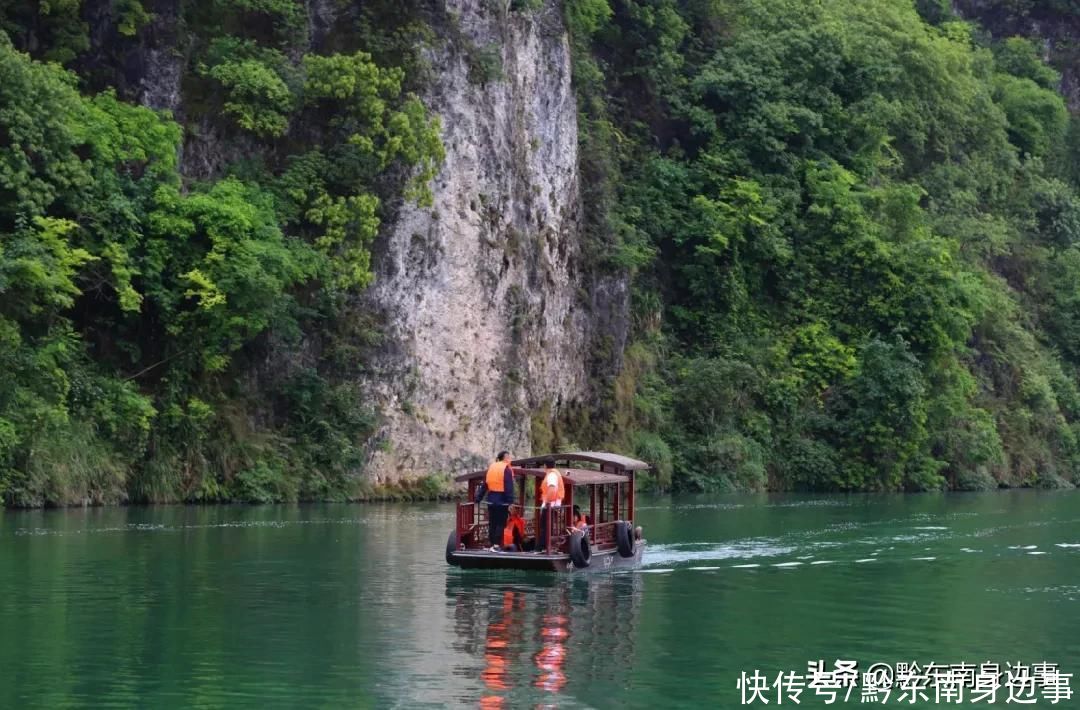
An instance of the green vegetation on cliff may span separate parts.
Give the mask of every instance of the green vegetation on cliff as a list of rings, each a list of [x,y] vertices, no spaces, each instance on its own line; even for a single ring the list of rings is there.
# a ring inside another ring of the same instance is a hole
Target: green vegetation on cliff
[[[1044,64],[1035,43],[1021,38],[990,41],[973,25],[950,15],[948,4],[894,0],[717,0],[705,3],[668,0],[621,0],[608,7],[593,0],[567,0],[581,102],[584,167],[603,186],[589,191],[592,236],[613,265],[635,271],[635,338],[623,376],[613,384],[612,427],[603,439],[661,463],[666,482],[692,489],[913,490],[1021,485],[1058,486],[1080,481],[1080,319],[1080,203],[1070,164],[1069,118],[1054,70]]]
[[[599,410],[578,422],[577,440],[629,449],[659,465],[661,484],[693,489],[919,490],[1007,485],[1058,486],[1080,482],[1080,200],[1074,154],[1078,133],[1037,43],[1019,37],[993,37],[937,0],[564,0],[579,99],[585,247],[589,265],[633,278],[633,335],[619,374],[602,384]],[[88,502],[337,499],[381,495],[355,478],[378,418],[354,386],[377,328],[354,298],[371,280],[371,243],[396,200],[429,201],[429,182],[443,157],[438,124],[414,94],[431,71],[419,52],[445,8],[370,2],[312,42],[315,9],[293,0],[191,0],[172,18],[155,17],[140,0],[68,1],[0,7],[0,409],[0,496],[10,505]],[[169,22],[183,36],[179,86],[183,125],[134,103],[119,57]],[[491,48],[466,47],[471,76],[480,84],[502,80]],[[546,413],[532,427],[557,446]],[[540,3],[512,3],[514,12],[542,12]]]
[[[189,107],[189,126],[210,126],[248,151],[221,179],[182,181],[178,168],[181,128],[166,117],[119,99],[110,89],[94,93],[78,75],[26,55],[0,30],[0,372],[0,494],[12,506],[79,502],[213,500],[268,501],[367,495],[348,474],[360,467],[362,445],[375,417],[348,382],[359,366],[350,349],[363,339],[366,325],[347,305],[348,296],[371,281],[369,247],[378,229],[386,198],[430,199],[427,184],[442,158],[438,123],[406,88],[405,70],[377,65],[370,54],[355,48],[324,55],[299,52],[302,6],[289,0],[254,3],[234,0],[187,4],[194,36],[187,90],[201,105]],[[78,1],[5,14],[1,26],[43,58],[69,62],[89,47]],[[302,364],[269,374],[259,368],[274,348],[319,348],[318,368]],[[128,11],[140,6],[134,1],[111,5],[123,35]]]

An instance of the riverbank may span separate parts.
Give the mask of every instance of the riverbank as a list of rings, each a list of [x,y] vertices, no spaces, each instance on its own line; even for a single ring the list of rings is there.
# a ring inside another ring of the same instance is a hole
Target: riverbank
[[[61,503],[50,501],[42,505],[23,506],[13,505],[0,506],[0,510],[26,510],[52,508],[120,507],[131,505],[267,505],[301,503],[308,504],[335,503],[419,503],[458,500],[464,493],[464,486],[454,482],[451,474],[431,474],[415,478],[385,482],[359,481],[348,494],[323,497],[268,497],[262,498],[224,497],[211,499],[157,500],[116,500],[86,499]],[[980,487],[946,488],[936,491],[834,491],[756,490],[678,491],[657,488],[646,478],[639,478],[637,492],[646,495],[686,494],[693,495],[721,495],[725,496],[789,494],[798,495],[849,495],[854,494],[903,495],[911,493],[957,492],[968,493],[996,491],[1024,491],[1071,490],[1078,487],[1059,477],[1032,478],[1022,486],[1008,486],[989,479]]]
[[[117,507],[131,505],[233,505],[238,504],[265,505],[292,503],[438,502],[454,499],[462,489],[459,484],[455,484],[449,474],[431,474],[411,479],[389,482],[359,481],[353,489],[346,494],[317,497],[267,495],[263,496],[241,497],[224,496],[213,498],[200,498],[151,500],[106,499],[95,497],[63,501],[49,500],[37,505],[2,505],[0,510],[27,510],[51,508]]]

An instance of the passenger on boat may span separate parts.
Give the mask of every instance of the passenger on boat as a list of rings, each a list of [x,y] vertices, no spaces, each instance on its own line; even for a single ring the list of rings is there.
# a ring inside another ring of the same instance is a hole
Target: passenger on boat
[[[560,508],[565,494],[563,479],[561,473],[556,469],[554,460],[550,459],[545,461],[546,474],[542,482],[540,528],[537,532],[537,551],[546,551],[547,544],[548,520],[552,514],[552,510]],[[556,524],[552,521],[552,525]]]
[[[581,511],[579,505],[573,505],[573,528],[580,530],[586,530],[588,526],[586,516]]]
[[[510,506],[510,519],[502,532],[502,551],[513,552],[521,551],[526,549],[525,532],[525,520],[522,516],[522,511],[516,506]]]
[[[491,550],[496,550],[503,541],[503,535],[507,520],[509,507],[513,504],[513,472],[510,465],[511,457],[509,451],[501,451],[487,470],[483,489],[476,499],[479,503],[486,494],[487,499]]]

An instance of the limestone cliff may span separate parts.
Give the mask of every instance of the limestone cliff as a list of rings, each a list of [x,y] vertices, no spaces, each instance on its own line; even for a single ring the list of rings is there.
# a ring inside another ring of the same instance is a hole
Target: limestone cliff
[[[579,263],[579,198],[576,105],[571,83],[569,48],[558,5],[550,2],[535,12],[519,13],[478,0],[448,0],[449,16],[457,18],[456,39],[435,50],[430,60],[438,69],[425,101],[442,119],[446,161],[434,185],[434,206],[430,210],[404,206],[379,247],[371,301],[383,314],[388,345],[376,358],[377,375],[367,384],[382,406],[385,421],[369,469],[379,478],[480,464],[500,448],[528,454],[532,419],[549,420],[565,407],[587,397],[590,338],[598,310],[610,312],[612,305],[591,303],[593,290]],[[474,65],[476,52],[486,52],[494,69],[478,79]],[[615,311],[625,307],[615,285]]]
[[[429,70],[421,82],[410,76],[410,86],[420,85],[425,106],[440,117],[446,160],[432,185],[433,206],[385,201],[384,221],[373,247],[374,285],[350,305],[378,325],[380,345],[356,350],[365,376],[354,384],[357,400],[375,405],[378,424],[366,447],[367,463],[357,474],[381,480],[453,471],[482,463],[500,449],[531,454],[533,431],[547,431],[567,410],[585,411],[597,400],[593,382],[618,370],[628,327],[628,284],[624,275],[604,274],[584,262],[576,96],[572,87],[570,49],[560,1],[423,0],[390,9],[395,21],[425,25],[422,55]],[[251,158],[281,162],[288,141],[314,130],[296,118],[278,142],[266,142],[238,130],[210,109],[199,67],[213,28],[202,4],[187,6],[174,0],[142,0],[150,19],[132,36],[121,36],[112,2],[92,0],[84,5],[91,47],[77,62],[92,89],[115,87],[122,97],[167,112],[185,128],[180,154],[181,173],[192,181],[218,179]],[[372,20],[361,5],[330,0],[304,0],[289,54],[363,50],[361,23]],[[244,378],[249,403],[298,371],[319,366],[322,349],[319,332],[307,332],[299,345],[282,346],[274,336]],[[269,402],[263,411],[245,412],[257,426],[273,427]]]

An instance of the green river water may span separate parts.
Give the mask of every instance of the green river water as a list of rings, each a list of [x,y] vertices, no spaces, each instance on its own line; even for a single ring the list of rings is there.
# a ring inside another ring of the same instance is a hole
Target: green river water
[[[806,672],[808,661],[854,660],[863,671],[872,663],[1058,663],[1063,674],[1080,672],[1080,492],[1013,492],[950,495],[642,498],[637,515],[649,542],[642,569],[566,577],[514,572],[469,572],[446,567],[442,552],[454,515],[450,504],[120,508],[0,513],[0,707],[327,707],[506,707],[612,708],[741,707],[740,673]],[[824,698],[806,690],[800,707],[826,707]],[[861,705],[858,688],[834,707]],[[894,693],[887,706],[913,706]],[[1080,694],[1055,706],[1080,707]],[[915,707],[934,707],[933,691]],[[1053,707],[1044,695],[1036,706]]]

